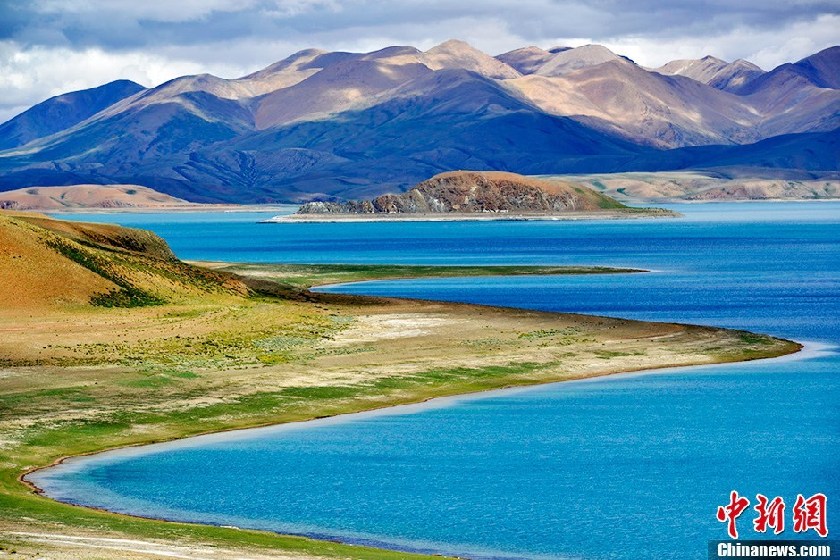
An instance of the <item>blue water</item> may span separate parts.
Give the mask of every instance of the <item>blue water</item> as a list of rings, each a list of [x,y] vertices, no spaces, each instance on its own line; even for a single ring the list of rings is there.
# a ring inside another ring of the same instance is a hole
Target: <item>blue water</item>
[[[331,291],[416,297],[748,328],[812,343],[809,357],[660,372],[451,399],[435,405],[206,438],[84,458],[31,477],[54,498],[136,514],[292,532],[402,548],[481,557],[539,558],[706,558],[706,541],[727,536],[714,514],[733,488],[752,499],[756,493],[786,498],[788,537],[792,537],[790,509],[797,494],[824,493],[829,497],[829,532],[837,535],[840,492],[840,320],[840,203],[762,204],[680,206],[684,219],[623,222],[544,222],[356,224],[256,224],[246,215],[178,215],[96,215],[163,234],[181,258],[265,262],[354,262],[604,264],[650,269],[654,273],[608,276],[445,279],[367,283],[326,288]],[[742,537],[753,538],[751,510],[738,521]]]

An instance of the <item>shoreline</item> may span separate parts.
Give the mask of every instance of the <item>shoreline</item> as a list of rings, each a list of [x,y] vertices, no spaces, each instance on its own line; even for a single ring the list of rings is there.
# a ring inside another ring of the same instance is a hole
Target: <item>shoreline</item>
[[[51,464],[29,468],[17,475],[17,482],[25,488],[28,494],[46,498],[52,503],[66,505],[92,512],[98,512],[117,519],[121,517],[149,521],[156,521],[181,525],[188,523],[197,527],[230,527],[226,525],[202,522],[189,522],[115,512],[107,509],[75,504],[54,499],[36,484],[27,478],[34,473],[105,453],[145,453],[149,446],[170,445],[194,445],[196,441],[206,441],[198,438],[218,438],[245,437],[254,430],[271,430],[304,429],[322,422],[343,422],[355,419],[357,414],[390,414],[399,413],[407,407],[423,409],[430,406],[446,406],[454,400],[465,398],[488,398],[500,391],[535,389],[557,383],[565,383],[569,381],[592,381],[626,375],[645,375],[670,369],[739,363],[797,355],[804,349],[801,344],[790,340],[776,339],[788,343],[778,350],[786,353],[766,358],[762,356],[733,359],[722,359],[713,362],[678,365],[666,362],[654,367],[629,368],[620,366],[610,371],[602,371],[567,380],[519,380],[515,378],[503,380],[504,385],[488,389],[464,390],[463,385],[451,385],[451,392],[444,388],[437,396],[425,397],[421,394],[409,397],[402,402],[397,398],[382,404],[360,401],[357,410],[320,415],[318,410],[313,411],[311,417],[302,420],[258,423],[226,429],[213,429],[184,436],[175,435],[136,444],[118,445],[90,452],[63,456],[54,460]],[[303,537],[312,542],[312,546],[323,546],[336,540],[328,535],[305,533],[283,533],[262,529],[242,529],[235,527],[240,530],[268,533],[275,538],[296,538]],[[516,309],[420,300],[424,303],[440,303],[447,305],[494,308],[508,311]],[[352,541],[338,540],[337,542],[351,546],[357,546],[371,541]],[[598,316],[579,314],[545,313],[549,315],[574,315],[586,318],[596,318]],[[405,552],[401,549],[388,546],[382,551],[393,553]],[[739,330],[710,327],[718,331],[735,331]],[[347,296],[351,298],[363,298],[366,296]],[[639,323],[651,323],[648,321],[632,321]],[[408,303],[414,300],[403,299]]]
[[[497,388],[433,397],[404,404],[388,404],[360,411],[342,413],[289,422],[274,423],[216,431],[180,438],[123,446],[59,458],[48,465],[31,468],[18,476],[18,481],[37,495],[62,504],[113,515],[173,524],[194,524],[248,531],[265,531],[280,536],[304,538],[322,542],[333,542],[351,546],[363,546],[390,551],[446,557],[447,553],[436,549],[399,546],[387,541],[363,538],[346,538],[326,533],[304,532],[283,532],[269,529],[245,527],[202,521],[140,515],[55,499],[33,481],[26,479],[32,474],[58,468],[102,456],[137,457],[149,453],[149,448],[155,448],[154,452],[184,449],[209,443],[234,442],[268,433],[316,429],[323,426],[340,425],[361,419],[385,416],[419,414],[427,411],[456,405],[460,402],[487,399],[499,396],[543,390],[556,386],[571,384],[605,382],[688,371],[714,369],[734,364],[751,364],[773,361],[796,361],[814,358],[833,347],[827,343],[782,339],[799,346],[793,352],[779,356],[680,366],[666,365],[652,368],[632,369],[596,374],[580,378],[523,385],[513,385]],[[520,557],[504,556],[512,559]]]
[[[754,199],[732,198],[706,199],[659,198],[641,199],[628,197],[623,203],[640,206],[631,206],[631,212],[619,212],[613,211],[577,213],[573,215],[563,214],[460,214],[456,215],[438,214],[281,214],[257,223],[297,223],[407,221],[560,221],[629,219],[671,217],[680,217],[681,213],[667,209],[653,207],[663,212],[645,212],[645,204],[660,204],[667,205],[682,204],[694,206],[707,204],[711,206],[728,203],[746,204],[759,203],[840,203],[839,196],[832,198],[772,198]],[[181,205],[107,207],[17,208],[2,209],[0,212],[30,212],[61,216],[65,214],[84,214],[97,215],[126,214],[245,213],[278,212],[291,211],[301,206],[297,203],[243,204],[188,203]]]
[[[579,212],[560,214],[523,213],[519,214],[507,213],[418,213],[414,214],[404,213],[337,214],[291,214],[274,217],[258,222],[262,224],[283,223],[341,223],[364,222],[416,222],[505,221],[579,221],[660,218],[677,218],[682,216],[679,212],[663,209],[633,208],[627,211],[606,210],[602,212]]]
[[[254,432],[271,433],[312,429],[324,426],[345,424],[360,419],[385,416],[419,414],[423,412],[455,405],[464,400],[490,399],[503,394],[507,395],[542,390],[550,387],[571,384],[605,382],[696,370],[714,369],[733,364],[754,364],[759,362],[807,360],[818,356],[834,346],[827,343],[789,340],[799,348],[788,354],[766,358],[755,358],[744,360],[680,366],[668,366],[603,373],[580,378],[523,385],[512,385],[504,387],[428,398],[407,404],[386,405],[356,412],[348,412],[302,420],[217,431],[162,441],[123,446],[60,458],[47,465],[30,469],[19,476],[18,481],[37,495],[68,506],[136,519],[173,524],[194,524],[245,531],[267,532],[282,537],[297,537],[325,543],[337,543],[349,546],[371,547],[380,550],[445,557],[460,558],[470,552],[444,552],[439,549],[404,546],[373,538],[347,538],[336,534],[313,532],[282,532],[275,530],[201,521],[149,516],[111,510],[106,508],[59,500],[51,497],[45,490],[26,478],[31,474],[56,468],[104,455],[141,456],[149,452],[148,448],[175,450],[210,443],[234,442],[252,436]],[[494,559],[518,559],[518,556],[493,556]]]
[[[417,414],[425,411],[448,407],[462,400],[478,400],[496,397],[503,393],[508,395],[540,390],[547,387],[571,384],[601,382],[677,372],[684,372],[689,369],[713,369],[734,364],[754,364],[759,362],[796,361],[814,358],[833,347],[830,343],[788,340],[800,347],[793,352],[777,356],[681,366],[665,365],[658,367],[638,369],[629,369],[560,381],[551,381],[540,383],[508,386],[427,398],[419,401],[402,404],[390,404],[355,412],[347,412],[288,422],[274,423],[209,432],[181,438],[116,447],[82,454],[63,457],[46,466],[36,467],[21,477],[80,459],[106,454],[116,454],[150,447],[180,449],[190,447],[195,443],[236,441],[241,439],[245,432],[280,432],[302,430],[325,425],[337,425],[351,422],[358,418]],[[38,489],[38,494],[44,491],[29,481],[20,480],[26,484]],[[126,453],[133,456],[143,453]]]
[[[262,205],[258,204],[252,205],[246,204],[242,205],[236,204],[209,204],[196,203],[191,204],[164,206],[109,207],[90,207],[47,209],[10,209],[10,211],[23,212],[34,212],[59,215],[66,214],[143,214],[166,213],[212,213],[216,212],[227,213],[272,212],[280,212],[298,207],[296,204],[268,204]]]

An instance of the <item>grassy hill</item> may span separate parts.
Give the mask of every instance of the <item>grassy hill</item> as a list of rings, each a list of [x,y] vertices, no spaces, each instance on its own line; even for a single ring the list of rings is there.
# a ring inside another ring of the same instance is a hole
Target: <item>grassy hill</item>
[[[89,304],[106,307],[129,307],[163,304],[202,294],[247,295],[248,289],[243,281],[232,276],[189,265],[178,260],[163,240],[151,232],[112,225],[79,223],[56,220],[43,215],[18,213],[0,213],[0,273],[5,280],[0,286],[0,296],[7,305],[13,307],[35,307]]]

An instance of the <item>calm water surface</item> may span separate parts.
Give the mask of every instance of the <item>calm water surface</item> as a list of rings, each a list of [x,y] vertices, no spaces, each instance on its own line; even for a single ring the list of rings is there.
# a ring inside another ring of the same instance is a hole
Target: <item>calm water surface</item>
[[[797,493],[829,495],[829,530],[837,535],[840,497],[840,354],[840,203],[756,204],[678,206],[685,219],[623,222],[527,222],[404,224],[255,224],[260,214],[98,215],[94,218],[152,229],[165,237],[181,258],[262,262],[306,262],[603,264],[651,269],[653,273],[609,276],[488,278],[379,282],[330,287],[328,291],[405,296],[747,328],[813,343],[807,358],[675,370],[450,399],[432,405],[205,438],[84,458],[31,477],[57,499],[137,514],[293,532],[407,549],[501,558],[705,558],[706,542],[726,535],[714,512],[733,488],[753,499],[755,493],[785,497],[789,511]],[[753,537],[751,512],[738,521],[742,536]]]

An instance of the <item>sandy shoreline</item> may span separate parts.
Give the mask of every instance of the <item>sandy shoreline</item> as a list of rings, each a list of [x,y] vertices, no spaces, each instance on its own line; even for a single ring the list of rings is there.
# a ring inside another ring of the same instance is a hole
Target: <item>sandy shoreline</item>
[[[27,477],[34,473],[100,456],[136,457],[163,450],[185,449],[211,443],[235,442],[268,433],[278,433],[345,424],[361,419],[388,416],[418,414],[426,411],[449,407],[465,401],[472,401],[547,389],[555,386],[584,383],[603,382],[654,375],[707,370],[730,366],[734,363],[749,364],[796,361],[816,358],[833,347],[829,344],[805,341],[791,341],[799,345],[799,351],[779,356],[750,360],[679,366],[663,366],[635,370],[627,369],[595,374],[585,377],[526,385],[513,385],[499,388],[460,393],[430,398],[407,404],[390,404],[357,412],[343,413],[303,420],[209,432],[184,438],[119,447],[78,455],[63,457],[46,466],[36,467],[20,476],[20,480],[39,494],[48,495]],[[149,518],[167,521],[172,520],[157,518]]]
[[[34,474],[51,470],[67,468],[77,470],[92,459],[111,457],[136,457],[168,450],[186,449],[212,443],[225,443],[251,439],[266,434],[272,434],[345,424],[359,420],[385,416],[419,414],[426,411],[449,407],[464,402],[493,398],[499,396],[543,390],[562,385],[612,381],[645,376],[708,370],[729,366],[732,362],[681,366],[666,366],[634,370],[626,370],[593,375],[581,378],[520,386],[514,386],[436,397],[409,404],[387,405],[358,412],[344,413],[305,420],[218,431],[173,440],[118,447],[90,453],[59,458],[49,465],[34,468],[20,475],[19,481],[36,493],[51,499],[50,494],[28,478]],[[321,533],[276,533],[322,541],[338,542],[353,546],[370,546],[399,552],[440,555],[433,551],[417,547],[399,546],[389,542],[366,539],[343,538]],[[800,350],[780,356],[735,362],[745,364],[802,360],[817,357],[830,348],[829,344],[794,340]],[[186,523],[209,524],[201,521],[138,515],[70,502],[61,502],[68,505],[128,517],[170,523]],[[228,526],[237,530],[241,527]]]

